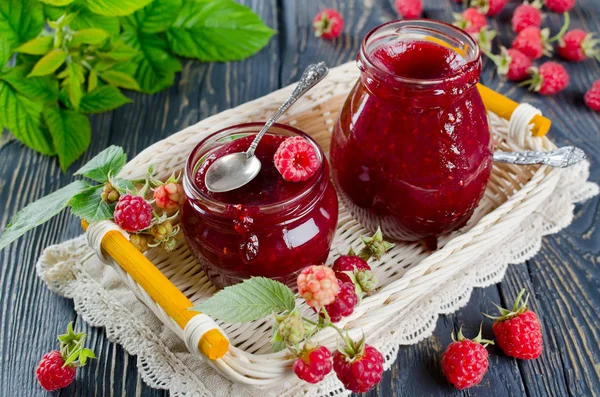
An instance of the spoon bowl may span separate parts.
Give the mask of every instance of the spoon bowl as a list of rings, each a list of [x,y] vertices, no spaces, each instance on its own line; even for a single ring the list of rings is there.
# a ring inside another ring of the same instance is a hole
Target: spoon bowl
[[[255,156],[248,157],[246,152],[238,152],[232,153],[222,157],[217,161],[211,165],[210,172],[207,172],[205,182],[206,186],[210,186],[210,191],[215,192],[224,192],[233,190],[243,186],[256,177],[260,171],[261,167],[261,161]]]

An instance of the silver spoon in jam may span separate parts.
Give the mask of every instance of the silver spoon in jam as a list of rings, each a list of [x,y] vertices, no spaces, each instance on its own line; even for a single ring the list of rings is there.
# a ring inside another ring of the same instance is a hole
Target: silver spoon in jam
[[[254,179],[261,169],[261,163],[254,153],[261,139],[277,119],[302,96],[324,78],[328,74],[328,69],[324,62],[319,62],[321,63],[309,65],[304,72],[293,92],[265,124],[264,126],[256,136],[247,151],[243,152],[232,153],[219,158],[209,167],[205,175],[205,185],[210,192],[224,192],[236,189],[245,185]]]

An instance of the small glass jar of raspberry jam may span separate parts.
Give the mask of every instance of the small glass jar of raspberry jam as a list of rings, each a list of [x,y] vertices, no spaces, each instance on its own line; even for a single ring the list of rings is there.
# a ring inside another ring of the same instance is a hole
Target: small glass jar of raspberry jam
[[[291,286],[295,284],[297,273],[305,266],[325,263],[338,222],[338,202],[329,174],[329,167],[321,149],[312,138],[295,128],[276,123],[263,138],[254,154],[260,159],[262,166],[256,178],[246,185],[230,192],[216,193],[208,191],[204,182],[206,170],[218,158],[230,153],[245,151],[264,124],[260,123],[248,123],[227,128],[209,136],[197,145],[188,158],[184,176],[184,187],[187,199],[182,209],[182,225],[187,242],[193,253],[200,262],[212,283],[219,288],[237,283],[252,276],[263,276],[281,281]],[[308,180],[301,182],[291,182],[284,180],[274,165],[274,153],[286,137],[300,136],[308,140],[316,152],[320,163],[318,170]]]
[[[335,127],[330,151],[334,182],[342,200],[363,225],[374,231],[380,224],[386,237],[404,241],[425,241],[433,249],[439,235],[462,227],[469,219],[485,191],[492,167],[492,144],[485,107],[476,87],[482,68],[480,52],[476,43],[466,32],[447,24],[429,20],[393,21],[377,27],[364,38],[357,60],[361,76],[344,104]]]

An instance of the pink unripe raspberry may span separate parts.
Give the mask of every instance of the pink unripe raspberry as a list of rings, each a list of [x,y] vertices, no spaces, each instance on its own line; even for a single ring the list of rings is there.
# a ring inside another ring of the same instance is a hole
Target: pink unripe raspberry
[[[174,212],[180,208],[185,201],[185,196],[183,188],[181,184],[177,183],[167,183],[156,188],[153,195],[157,207],[161,208],[169,212]]]
[[[324,266],[309,266],[302,270],[297,279],[297,285],[300,296],[304,298],[309,306],[319,309],[334,302],[340,290],[339,284],[334,272],[331,268]]]

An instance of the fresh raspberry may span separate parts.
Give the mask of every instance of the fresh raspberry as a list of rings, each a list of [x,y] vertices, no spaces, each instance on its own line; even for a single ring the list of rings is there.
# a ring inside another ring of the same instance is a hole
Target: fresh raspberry
[[[591,88],[587,91],[584,97],[584,101],[587,106],[596,111],[600,113],[600,80],[596,80],[593,84]]]
[[[528,77],[528,71],[532,64],[531,59],[518,50],[513,48],[509,49],[502,47],[500,56],[493,56],[492,60],[496,63],[498,74],[504,76],[511,81],[521,81]]]
[[[498,345],[506,355],[517,358],[527,360],[536,358],[541,355],[543,348],[543,343],[541,326],[536,314],[527,308],[527,298],[522,301],[525,290],[522,290],[517,297],[513,306],[512,310],[510,310],[499,307],[500,315],[496,317],[485,315],[494,320],[493,331]]]
[[[332,39],[338,37],[342,32],[344,24],[344,19],[338,11],[331,9],[325,9],[317,14],[313,20],[313,26],[315,30],[315,36],[327,39]]]
[[[539,27],[531,26],[520,31],[512,43],[512,48],[516,49],[520,51],[531,59],[533,60],[541,58],[544,55],[551,56],[552,48],[548,41],[549,33],[549,29],[540,29]]]
[[[331,321],[335,323],[340,321],[344,317],[351,315],[358,303],[359,298],[356,292],[356,288],[354,282],[340,282],[340,290],[334,302],[324,307]]]
[[[61,389],[72,383],[75,377],[77,367],[84,366],[89,358],[95,358],[94,353],[89,349],[83,347],[83,342],[86,337],[86,333],[74,333],[73,327],[73,323],[69,323],[67,333],[59,336],[60,350],[55,350],[48,353],[43,356],[35,371],[38,381],[45,390],[50,391]]]
[[[116,224],[125,230],[132,233],[148,228],[152,222],[153,214],[152,208],[148,202],[141,197],[130,194],[127,194],[120,197],[114,211],[114,220]]]
[[[355,255],[348,254],[350,255],[343,255],[337,258],[334,262],[332,268],[336,274],[336,276],[340,282],[353,282],[350,276],[343,272],[351,272],[355,273],[362,270],[371,270],[371,268],[368,264],[367,261]]]
[[[301,297],[305,299],[308,305],[319,310],[325,306],[334,302],[340,290],[339,284],[334,272],[331,268],[324,266],[310,266],[303,269],[298,276],[297,281],[298,290]]]
[[[488,353],[485,346],[494,342],[481,339],[481,330],[477,337],[471,340],[465,338],[460,330],[458,334],[458,339],[448,346],[442,356],[442,369],[445,376],[457,389],[463,389],[468,388],[480,383],[488,368]]]
[[[564,59],[574,62],[579,62],[591,57],[592,58],[597,58],[600,62],[600,50],[597,46],[600,42],[596,37],[594,33],[587,33],[580,29],[575,29],[568,32],[564,35],[559,43],[558,50],[559,55]]]
[[[60,351],[54,350],[44,355],[36,369],[36,376],[41,386],[48,391],[52,391],[64,388],[72,383],[76,374],[76,368],[70,365],[64,366],[64,359]]]
[[[569,11],[574,7],[576,0],[545,0],[545,6],[552,11],[558,13],[564,13]]]
[[[544,63],[538,68],[534,67],[530,68],[531,79],[524,84],[529,84],[529,89],[539,93],[542,95],[553,95],[565,89],[568,85],[570,77],[564,67],[558,63],[549,61]]]
[[[478,33],[481,29],[487,26],[487,20],[484,14],[480,13],[477,8],[471,7],[464,10],[461,14],[455,13],[453,14],[454,18],[453,24],[458,27],[466,31],[467,33],[472,34]]]
[[[540,27],[542,22],[541,3],[537,0],[532,3],[528,3],[526,2],[518,6],[515,10],[513,14],[512,21],[512,26],[514,31],[518,33],[528,27]]]
[[[299,358],[295,360],[293,367],[294,373],[301,379],[309,383],[315,384],[323,380],[326,375],[331,372],[332,368],[331,352],[324,346],[314,347],[311,346],[305,347]]]
[[[182,184],[176,183],[167,183],[167,184],[159,186],[155,189],[153,195],[156,205],[156,206],[169,212],[175,212],[184,204],[185,200],[185,196]]]
[[[315,149],[309,141],[302,137],[291,137],[284,140],[280,145],[274,155],[274,160],[275,166],[285,180],[294,182],[307,181],[320,168],[320,162]]]
[[[419,18],[423,11],[423,7],[422,0],[395,0],[395,6],[398,12],[402,18],[407,19],[412,19]]]
[[[471,6],[478,7],[479,11],[486,15],[491,17],[496,15],[500,13],[500,12],[504,7],[509,0],[471,0]]]
[[[346,347],[345,352],[336,351],[333,358],[333,367],[339,380],[341,381],[345,388],[355,393],[364,393],[370,390],[380,382],[382,378],[384,360],[382,354],[375,348],[360,341],[358,346]]]

